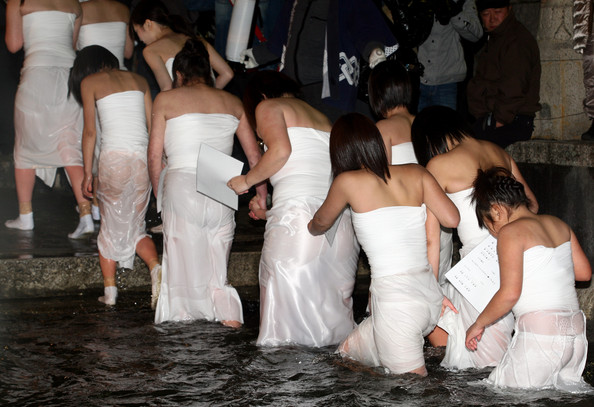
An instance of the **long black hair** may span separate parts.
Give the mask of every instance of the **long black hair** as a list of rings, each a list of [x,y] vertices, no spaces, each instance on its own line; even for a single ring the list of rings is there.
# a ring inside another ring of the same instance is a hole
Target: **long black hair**
[[[416,116],[411,128],[411,137],[416,157],[420,165],[426,166],[430,159],[437,155],[445,153],[449,151],[448,143],[460,142],[467,137],[473,137],[473,132],[470,126],[459,113],[449,107],[441,106],[431,106],[424,109]]]
[[[197,79],[206,84],[212,87],[214,86],[214,81],[211,74],[211,69],[208,52],[202,41],[196,38],[189,38],[186,42],[183,48],[176,56],[173,63],[172,69],[174,77],[178,71],[182,76],[182,82],[177,84],[177,77],[174,81],[174,87],[183,86]]]
[[[387,183],[390,175],[384,141],[374,122],[360,113],[350,113],[340,117],[332,127],[330,138],[330,154],[333,176],[337,177],[340,173],[365,168],[371,171]]]
[[[72,94],[76,101],[82,106],[81,87],[81,83],[84,78],[90,75],[98,72],[104,69],[119,69],[120,66],[117,57],[104,47],[97,45],[92,45],[84,48],[78,52],[70,71],[68,83],[68,95]]]
[[[516,208],[523,205],[529,207],[531,203],[525,192],[524,185],[515,179],[512,174],[508,169],[501,167],[493,167],[485,171],[479,169],[475,180],[473,184],[474,189],[472,197],[472,201],[476,206],[476,213],[479,225],[483,229],[485,226],[484,220],[486,219],[492,222],[491,207],[494,204],[500,204],[510,208]]]

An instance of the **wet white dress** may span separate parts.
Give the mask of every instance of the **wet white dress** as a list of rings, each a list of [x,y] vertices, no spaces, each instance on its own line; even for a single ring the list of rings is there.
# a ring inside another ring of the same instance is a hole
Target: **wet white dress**
[[[441,228],[440,236],[440,263],[439,267],[440,285],[444,282],[445,278],[444,275],[451,267],[453,249],[452,228]],[[392,146],[392,160],[391,164],[394,165],[418,163],[414,150],[412,142],[405,142]]]
[[[477,351],[471,352],[465,346],[466,331],[477,319],[479,312],[448,282],[443,285],[444,293],[452,302],[460,313],[456,314],[447,308],[438,324],[443,329],[449,334],[446,349],[445,357],[441,363],[443,367],[454,369],[479,368],[497,365],[505,352],[511,339],[514,321],[513,316],[511,312],[497,322],[487,327],[482,337]],[[486,238],[489,234],[488,230],[479,228],[474,206],[471,201],[473,189],[469,188],[455,193],[447,194],[458,209],[460,214],[460,222],[457,229],[462,245],[459,256],[463,257]]]
[[[243,322],[242,304],[237,291],[227,283],[227,266],[235,229],[234,210],[196,191],[196,167],[200,147],[203,143],[229,155],[232,151],[234,134],[240,121],[234,116],[226,114],[208,114],[190,113],[167,120],[165,134],[164,147],[168,165],[163,178],[162,197],[163,243],[162,282],[155,315],[155,323],[204,319],[211,321],[221,321],[226,320]]]
[[[100,149],[101,151],[98,170],[98,187],[97,194],[101,216],[101,225],[97,240],[98,248],[103,256],[119,262],[121,267],[132,268],[137,244],[146,235],[145,216],[150,197],[151,189],[147,163],[148,136],[143,91],[126,91],[111,94],[96,101],[97,110],[103,132]]]
[[[505,386],[525,388],[537,388],[552,387],[563,390],[575,392],[594,390],[583,381],[582,376],[586,361],[588,344],[586,334],[586,321],[583,313],[580,309],[575,288],[575,278],[572,259],[571,245],[569,241],[554,248],[535,246],[525,251],[522,290],[520,297],[512,310],[516,320],[514,335],[510,345],[498,366],[491,373],[487,381],[497,386]]]
[[[77,49],[80,50],[86,46],[95,45],[99,45],[107,49],[117,57],[121,69],[125,70],[124,59],[124,52],[127,35],[127,23],[120,21],[106,22],[87,24],[81,26],[77,42]]]
[[[331,169],[329,153],[329,133],[309,128],[293,127],[288,129],[292,152],[282,169],[269,179],[274,188],[272,209],[267,212],[267,221],[259,272],[260,294],[260,328],[257,344],[273,346],[292,344],[320,347],[340,343],[355,327],[352,311],[352,294],[354,286],[359,250],[352,226],[350,212],[344,210],[332,246],[324,236],[312,236],[306,226],[326,197],[331,181]]]
[[[82,109],[72,97],[68,97],[68,76],[75,57],[72,40],[75,14],[58,11],[37,11],[23,16],[23,28],[25,59],[15,100],[14,120],[15,130],[15,142],[14,151],[15,169],[35,169],[35,173],[49,186],[53,185],[57,168],[67,166],[82,166],[81,138],[83,126]]]
[[[423,347],[424,337],[433,330],[439,317],[443,296],[427,260],[427,244],[425,227],[426,209],[424,205],[420,207],[399,206],[387,207],[363,213],[352,212],[352,220],[358,239],[369,260],[371,271],[371,315],[360,324],[339,347],[338,353],[370,366],[382,366],[392,373],[399,374],[409,372],[424,365]]]

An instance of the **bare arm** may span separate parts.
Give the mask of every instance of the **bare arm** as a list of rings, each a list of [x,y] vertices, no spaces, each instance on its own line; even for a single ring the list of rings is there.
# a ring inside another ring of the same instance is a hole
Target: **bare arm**
[[[575,279],[577,281],[590,281],[592,274],[591,266],[588,259],[583,250],[573,231],[571,229],[571,234],[570,241],[572,253],[572,258],[574,267]]]
[[[143,55],[147,63],[151,69],[159,85],[161,91],[172,89],[172,80],[170,76],[164,61],[159,55],[155,53],[149,48],[145,48],[143,51]]]
[[[429,210],[427,213],[427,218],[425,226],[426,227],[427,245],[427,250],[428,260],[433,270],[435,277],[439,281],[440,248],[440,234],[441,230],[439,222],[433,213]]]
[[[330,188],[327,196],[324,202],[314,215],[308,224],[308,229],[311,234],[315,236],[323,234],[332,227],[337,218],[348,203],[347,191],[346,188],[348,184],[348,172],[340,175],[335,179]]]
[[[260,160],[262,155],[256,139],[252,129],[245,114],[242,114],[236,133],[246,157],[247,157],[250,168],[254,168]],[[266,182],[261,182],[256,188],[256,203],[250,203],[250,209],[256,204],[258,205],[252,209],[250,216],[255,219],[261,219],[266,218],[260,213],[256,213],[259,209],[266,210],[267,186]]]
[[[73,35],[73,49],[77,51],[77,42],[82,21],[83,17],[82,10],[82,8],[80,13],[75,20],[74,24]]]
[[[128,26],[126,26],[126,36],[124,50],[124,58],[128,59],[132,58],[134,49],[134,42],[132,37],[128,28]]]
[[[166,125],[165,115],[161,99],[158,94],[153,107],[149,142],[147,155],[148,157],[148,164],[149,174],[155,197],[156,197],[158,193],[159,179],[162,168],[162,159],[164,148],[164,136]]]
[[[268,148],[261,158],[257,165],[250,170],[247,174],[232,178],[227,185],[237,193],[240,194],[247,192],[251,186],[258,184],[266,180],[280,170],[287,161],[292,151],[284,115],[282,108],[275,104],[272,105],[265,102],[260,103],[256,110],[256,120],[258,124],[259,134],[261,136]],[[262,106],[266,103],[266,107]]]
[[[94,152],[96,141],[96,116],[94,88],[92,81],[87,80],[83,80],[81,84],[81,96],[83,104],[83,110],[84,124],[82,138],[82,144],[83,166],[84,174],[83,181],[81,186],[83,195],[91,199],[93,195],[93,176],[92,172],[94,157]]]
[[[519,299],[522,291],[523,275],[523,263],[524,245],[521,236],[521,229],[503,227],[499,233],[497,247],[500,271],[500,287],[491,300],[472,326],[468,328],[466,336],[466,347],[471,350],[476,350],[486,326],[491,324],[509,312]]]
[[[219,89],[223,89],[230,82],[234,76],[234,72],[231,68],[223,58],[208,42],[203,39],[201,39],[204,44],[205,45],[209,55],[209,61],[212,68],[217,75],[215,82],[215,87]]]
[[[460,220],[460,216],[458,210],[452,201],[447,196],[441,187],[431,173],[423,169],[424,174],[422,179],[423,185],[424,201],[428,208],[443,227],[454,228],[458,226]]]
[[[23,34],[23,29],[22,16],[20,12],[20,0],[8,0],[6,6],[6,22],[5,41],[8,51],[12,53],[18,52],[23,46],[24,41]]]

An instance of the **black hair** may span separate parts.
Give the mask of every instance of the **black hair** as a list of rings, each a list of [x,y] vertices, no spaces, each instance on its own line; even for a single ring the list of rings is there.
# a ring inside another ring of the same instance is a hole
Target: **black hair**
[[[259,71],[252,75],[248,83],[244,92],[243,99],[244,109],[249,122],[254,129],[256,128],[255,111],[258,104],[265,99],[277,98],[286,95],[299,96],[300,90],[298,83],[284,74],[275,71],[267,70]]]
[[[196,38],[189,38],[186,42],[182,49],[176,56],[173,63],[172,70],[175,78],[174,83],[174,87],[183,86],[197,79],[211,87],[215,85],[212,77],[208,51],[202,41]],[[182,83],[178,84],[176,74],[178,71],[182,76]]]
[[[449,151],[448,142],[460,142],[465,138],[474,136],[472,129],[463,117],[457,112],[449,107],[441,106],[431,106],[424,109],[416,116],[411,128],[411,137],[416,157],[420,165],[426,166],[430,159],[437,155],[445,153]]]
[[[365,168],[377,175],[386,183],[390,175],[384,141],[379,131],[372,120],[359,113],[350,113],[340,117],[332,127],[330,138],[330,154],[333,176],[337,177],[340,173]]]
[[[76,101],[82,106],[81,87],[81,83],[85,77],[98,72],[104,69],[119,69],[120,66],[117,57],[104,47],[97,45],[92,45],[84,48],[78,52],[75,59],[69,75],[68,84],[68,95],[72,94]]]
[[[529,207],[531,203],[525,192],[524,185],[515,179],[512,174],[508,169],[501,167],[493,167],[485,171],[479,169],[475,180],[473,184],[474,192],[473,190],[472,201],[475,205],[475,210],[480,228],[485,228],[484,220],[493,221],[490,209],[493,204],[500,204],[510,208],[516,208],[523,205]]]
[[[408,73],[404,66],[399,62],[395,60],[387,60],[378,64],[370,73],[368,84],[368,92],[370,105],[375,115],[382,118],[386,118],[389,111],[397,107],[403,106],[410,110],[412,98],[412,84]]]
[[[132,38],[135,38],[134,24],[142,26],[147,19],[168,27],[175,32],[178,33],[184,34],[190,37],[194,37],[196,36],[189,23],[186,19],[179,15],[170,14],[165,5],[159,0],[142,0],[134,7],[130,15],[130,19],[129,28]]]

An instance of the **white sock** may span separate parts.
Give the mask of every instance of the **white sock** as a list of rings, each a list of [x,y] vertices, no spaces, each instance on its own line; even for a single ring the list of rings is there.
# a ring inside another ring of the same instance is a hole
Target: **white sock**
[[[94,232],[94,225],[91,213],[80,217],[79,223],[76,229],[73,233],[68,234],[68,237],[72,239],[77,239],[86,234]]]
[[[160,264],[156,264],[150,272],[151,278],[151,308],[154,310],[157,304],[160,292],[161,280],[161,275],[162,269]]]
[[[4,223],[7,228],[24,230],[33,230],[34,228],[33,212],[25,214],[20,214],[16,219],[12,220],[8,220]]]
[[[107,305],[114,305],[116,304],[117,294],[117,287],[115,286],[106,286],[108,287],[104,287],[104,296],[98,297],[98,300],[103,303]]]
[[[99,221],[100,219],[100,211],[98,206],[94,205],[92,205],[91,209],[92,219],[95,221]]]

